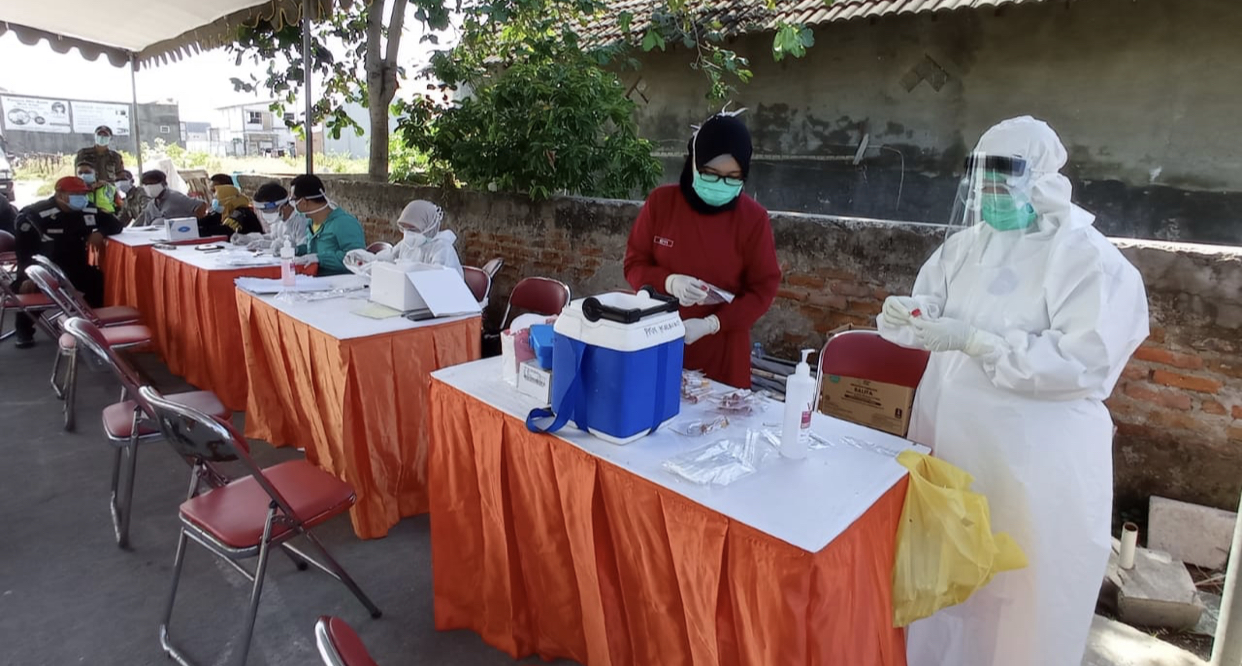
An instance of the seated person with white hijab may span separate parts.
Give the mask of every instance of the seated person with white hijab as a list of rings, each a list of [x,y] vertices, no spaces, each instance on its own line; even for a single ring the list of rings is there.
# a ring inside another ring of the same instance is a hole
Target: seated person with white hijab
[[[357,274],[369,276],[372,266],[377,262],[395,263],[400,262],[420,263],[447,267],[456,271],[460,275],[464,272],[454,246],[456,236],[452,231],[440,230],[444,210],[435,204],[424,200],[416,200],[408,203],[394,224],[403,234],[403,239],[391,249],[373,253],[363,249],[354,249],[345,254],[344,263],[348,269]]]

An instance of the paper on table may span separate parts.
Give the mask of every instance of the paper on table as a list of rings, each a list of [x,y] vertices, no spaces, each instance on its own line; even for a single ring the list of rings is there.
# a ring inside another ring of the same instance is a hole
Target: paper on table
[[[385,319],[400,316],[402,312],[378,303],[370,302],[360,308],[352,311],[354,314],[373,319]]]
[[[479,313],[481,309],[479,304],[461,276],[455,271],[447,269],[410,271],[406,274],[407,278],[413,285],[429,310],[437,317]]]
[[[275,294],[283,292],[312,292],[329,291],[337,289],[348,289],[355,286],[344,281],[330,277],[315,277],[303,275],[297,275],[295,279],[295,285],[291,287],[284,286],[281,279],[274,279],[247,277],[239,277],[235,279],[235,285],[253,294]],[[355,287],[359,288],[363,287],[360,279]]]

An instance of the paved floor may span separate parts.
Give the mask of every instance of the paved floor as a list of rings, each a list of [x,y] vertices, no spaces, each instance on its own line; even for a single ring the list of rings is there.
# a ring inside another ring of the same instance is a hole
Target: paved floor
[[[111,453],[102,435],[98,412],[117,397],[118,387],[109,373],[86,366],[80,374],[78,433],[63,433],[60,404],[46,383],[55,349],[43,339],[35,349],[19,351],[9,341],[0,345],[0,530],[0,666],[88,665],[95,666],[138,666],[168,663],[158,645],[157,629],[167,591],[176,538],[176,509],[188,480],[188,468],[161,442],[146,447],[140,456],[131,552],[116,548],[107,506]],[[338,614],[356,627],[378,662],[384,666],[425,665],[502,666],[516,663],[471,633],[433,631],[428,522],[426,516],[403,521],[385,539],[362,542],[355,538],[346,519],[339,518],[317,529],[322,539],[384,611],[384,618],[374,622],[340,584],[314,571],[298,572],[280,556],[272,559],[249,661],[252,666],[318,665],[312,630],[317,615]],[[191,546],[174,616],[173,633],[203,666],[231,663],[249,590],[249,582],[199,548]],[[1085,666],[1199,666],[1202,660],[1142,633],[1097,617]],[[140,368],[165,392],[186,388],[150,355],[137,358]],[[297,456],[299,452],[255,443],[253,453],[262,465]]]
[[[115,546],[107,503],[112,454],[103,437],[98,414],[120,392],[112,376],[99,369],[80,373],[77,434],[61,431],[61,405],[46,384],[54,346],[44,339],[34,350],[16,350],[9,340],[0,349],[0,531],[0,666],[90,665],[95,666],[168,664],[158,644],[157,629],[169,586],[176,536],[176,509],[188,481],[188,468],[163,442],[146,446],[140,456],[130,552]],[[386,539],[363,542],[354,537],[347,519],[339,517],[316,531],[384,612],[384,618],[373,621],[342,585],[315,571],[297,572],[285,558],[272,558],[249,663],[255,666],[318,665],[312,627],[319,614],[336,614],[354,625],[380,665],[393,666],[416,664],[498,666],[516,663],[469,632],[435,632],[433,627],[428,522],[425,516],[401,522]],[[230,663],[250,587],[245,579],[200,548],[190,546],[172,629],[201,665]],[[149,356],[139,363],[165,391],[185,387]],[[256,444],[254,454],[262,465],[297,456],[296,451]]]

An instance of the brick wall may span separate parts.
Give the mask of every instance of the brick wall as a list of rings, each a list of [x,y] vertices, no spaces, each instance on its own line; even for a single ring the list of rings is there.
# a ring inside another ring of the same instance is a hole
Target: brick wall
[[[1144,502],[1151,493],[1233,509],[1242,486],[1242,263],[1242,250],[1226,247],[1118,240],[1117,244],[1145,277],[1152,315],[1152,336],[1131,361],[1108,404],[1120,429],[1115,445],[1116,491],[1120,503]],[[626,239],[640,203],[564,198],[534,204],[521,197],[336,180],[328,184],[332,197],[365,222],[369,240],[395,240],[399,236],[390,223],[410,199],[426,198],[446,207],[446,227],[459,234],[458,250],[464,264],[477,266],[498,255],[507,263],[494,284],[490,319],[498,319],[513,285],[523,276],[542,275],[562,279],[578,296],[625,287],[621,265]],[[774,306],[754,328],[754,338],[779,354],[792,358],[798,348],[821,348],[826,333],[846,323],[872,325],[885,296],[910,292],[917,270],[943,238],[942,227],[783,213],[772,213],[773,229],[785,279]],[[262,180],[244,177],[243,184],[251,190]]]

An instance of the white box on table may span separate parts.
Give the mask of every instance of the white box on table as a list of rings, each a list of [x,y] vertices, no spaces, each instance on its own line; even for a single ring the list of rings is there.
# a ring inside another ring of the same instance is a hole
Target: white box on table
[[[407,273],[416,270],[425,270],[431,267],[422,264],[405,262],[399,263],[376,262],[372,265],[371,276],[370,300],[402,312],[425,308],[427,304],[407,277]]]
[[[517,384],[518,392],[540,400],[543,405],[550,405],[552,381],[552,372],[539,367],[537,360],[523,362],[519,367]]]
[[[164,227],[169,242],[186,240],[195,239],[199,238],[199,232],[197,219],[193,217],[181,217],[177,218],[169,218],[165,220]]]

